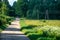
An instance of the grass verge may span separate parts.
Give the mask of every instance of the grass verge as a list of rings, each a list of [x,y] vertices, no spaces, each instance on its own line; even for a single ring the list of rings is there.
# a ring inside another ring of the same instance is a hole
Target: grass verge
[[[25,33],[25,35],[26,35],[32,40],[60,40],[60,20],[46,20],[46,22],[45,22],[42,20],[29,20],[23,19],[21,20],[20,21],[21,27],[21,31]]]

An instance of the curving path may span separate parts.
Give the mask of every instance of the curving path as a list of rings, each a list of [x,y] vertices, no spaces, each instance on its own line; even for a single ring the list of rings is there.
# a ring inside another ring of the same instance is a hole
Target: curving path
[[[15,20],[10,24],[12,25],[9,25],[9,27],[1,33],[1,37],[0,40],[31,40],[23,34],[20,30],[19,18],[15,18],[17,19]]]

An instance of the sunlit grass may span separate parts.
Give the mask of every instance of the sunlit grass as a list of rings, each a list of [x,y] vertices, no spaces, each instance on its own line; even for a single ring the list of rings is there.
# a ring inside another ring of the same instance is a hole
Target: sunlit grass
[[[47,26],[45,25],[54,26],[60,26],[60,20],[46,20],[46,22],[43,21],[45,20],[25,20],[25,24],[28,25],[35,25],[39,26],[42,25]]]
[[[0,29],[0,34],[2,31],[2,29]]]
[[[26,26],[25,21],[25,20],[21,18],[20,21],[20,25],[21,27]]]

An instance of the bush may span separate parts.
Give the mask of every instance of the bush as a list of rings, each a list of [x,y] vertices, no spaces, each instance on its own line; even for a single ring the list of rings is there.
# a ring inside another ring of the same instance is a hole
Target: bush
[[[56,38],[44,37],[40,37],[36,40],[56,40]]]
[[[39,36],[42,36],[37,33],[29,33],[27,36],[32,40],[37,40],[37,38],[41,37]]]
[[[25,30],[21,30],[27,35],[30,33],[36,33],[36,30],[32,29],[23,29]]]
[[[2,25],[1,27],[0,25],[0,29],[4,30],[7,26],[8,25]]]
[[[6,21],[7,19],[7,24],[11,24],[11,20],[12,21],[15,19],[12,17],[8,17],[7,15]]]
[[[56,40],[60,40],[60,37],[56,37]],[[59,34],[59,36],[60,36],[60,35]]]
[[[46,26],[42,27],[39,27],[41,28],[37,27],[36,30],[41,31],[42,29],[43,33],[42,37],[51,37],[51,38],[55,37],[57,39],[55,40],[60,40],[60,27],[56,27],[50,26]],[[39,28],[39,29],[38,30],[38,28]]]
[[[22,30],[31,40],[60,40],[60,27],[50,26],[43,26],[41,27],[33,26],[29,25],[31,26],[22,27]],[[43,38],[44,38],[45,39],[43,39]]]
[[[6,24],[11,24],[10,20],[11,22],[11,18],[5,15],[0,15],[0,29],[4,30],[7,26]]]
[[[60,36],[60,27],[56,27],[50,26],[46,26],[39,29],[42,30],[45,32],[47,32],[45,33],[49,36],[57,36],[55,37]]]
[[[25,26],[20,29],[21,31],[25,29],[32,29],[38,26],[34,25],[28,25],[30,26]]]

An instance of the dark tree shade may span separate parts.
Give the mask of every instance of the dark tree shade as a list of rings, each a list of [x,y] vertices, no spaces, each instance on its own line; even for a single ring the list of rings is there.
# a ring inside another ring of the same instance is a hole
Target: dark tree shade
[[[17,0],[17,2],[16,3],[14,3],[13,7],[15,11],[15,13],[17,16],[20,16],[20,17],[32,18],[32,19],[35,18],[35,19],[41,19],[42,18],[42,19],[55,19],[56,18],[56,19],[59,19],[59,16],[57,17],[56,16],[60,14],[59,11],[60,11],[60,0]],[[52,15],[52,17],[48,15]],[[52,17],[55,17],[55,18],[52,18]],[[56,14],[58,14],[56,15]],[[16,4],[16,5],[15,5]],[[54,15],[55,15],[55,16]]]

